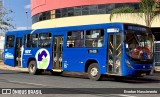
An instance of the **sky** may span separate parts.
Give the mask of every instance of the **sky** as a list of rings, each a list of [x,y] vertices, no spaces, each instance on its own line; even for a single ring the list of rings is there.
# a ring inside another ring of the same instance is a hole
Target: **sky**
[[[4,7],[13,11],[14,12],[8,15],[13,18],[13,21],[10,23],[13,24],[15,26],[16,30],[18,30],[31,29],[31,23],[32,25],[31,20],[31,9],[30,0],[2,0],[4,1],[3,4],[4,2]]]

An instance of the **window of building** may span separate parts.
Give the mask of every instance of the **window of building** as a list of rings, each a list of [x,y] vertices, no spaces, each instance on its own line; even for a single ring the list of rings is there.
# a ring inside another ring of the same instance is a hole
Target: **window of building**
[[[125,4],[121,3],[119,4],[115,4],[115,8],[125,7],[129,4]]]
[[[89,6],[82,6],[82,15],[89,15]]]
[[[60,18],[61,16],[61,9],[56,9],[55,12],[55,16],[56,18]]]
[[[87,30],[86,32],[85,43],[85,47],[102,47],[104,44],[104,30],[100,29],[96,29],[98,30]]]
[[[96,9],[92,9],[94,10],[90,10],[89,14],[91,15],[99,13],[98,12],[98,10]]]
[[[82,10],[82,6],[76,6],[78,7],[74,7],[74,11],[81,11]]]
[[[81,16],[82,15],[82,11],[75,11],[74,14],[74,16]]]
[[[67,38],[67,46],[68,48],[77,47],[83,47],[84,45],[84,31],[70,31],[69,33],[68,31]]]
[[[62,11],[62,15],[60,16],[64,17],[67,17],[68,15],[68,9],[67,8],[63,8]]]
[[[64,8],[53,10],[48,11],[37,14],[32,17],[32,23],[36,23],[36,22],[50,19],[59,18],[67,17],[76,16],[87,15],[102,14],[110,14],[113,9],[126,6],[133,7],[135,9],[139,9],[139,4],[137,3],[118,3],[116,4],[104,4],[94,5],[80,6],[72,7]]]
[[[115,5],[117,4],[107,4],[106,7],[106,13],[110,13],[114,8],[115,10]]]
[[[74,16],[74,8],[72,7],[70,8],[68,8],[68,18],[70,16]]]
[[[74,7],[74,16],[81,16],[82,14],[82,7],[80,6],[76,7]]]
[[[44,12],[40,14],[39,15],[39,21],[46,20],[50,19],[51,16],[50,11],[46,11],[48,12]]]
[[[74,12],[68,12],[68,17],[73,16],[74,16]]]
[[[90,15],[95,14],[97,14],[98,10],[98,6],[97,8],[98,5],[90,5],[89,8],[89,13]]]
[[[98,14],[106,14],[106,9],[99,9],[97,13]]]
[[[7,35],[6,44],[6,48],[13,48],[14,47],[14,43],[15,37],[14,35],[9,35],[8,37]]]
[[[98,4],[98,9],[106,9],[106,5],[104,4],[100,4],[99,6]]]
[[[97,10],[97,6],[99,5],[92,5],[88,6],[89,10],[93,9],[91,10]]]
[[[51,41],[52,37],[51,33],[43,33],[39,34],[39,39],[38,46],[41,47],[50,47],[51,45]]]
[[[68,12],[74,12],[74,7],[70,7],[69,9],[68,7]]]

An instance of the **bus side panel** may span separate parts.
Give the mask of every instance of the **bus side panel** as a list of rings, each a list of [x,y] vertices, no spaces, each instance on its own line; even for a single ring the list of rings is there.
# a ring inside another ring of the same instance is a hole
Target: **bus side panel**
[[[33,58],[32,59],[34,60],[35,59],[35,55],[38,49],[28,48],[24,48],[23,53],[22,61],[23,60],[22,62],[23,66],[21,67],[26,68],[28,67],[29,59]]]
[[[65,71],[80,72],[85,72],[85,66],[87,61],[89,60],[93,60],[97,61],[98,65],[99,65],[100,73],[102,74],[106,74],[106,59],[105,55],[106,56],[104,52],[105,49],[99,50],[101,49],[97,49],[98,51],[98,53],[97,54],[93,53],[88,53],[88,49],[86,48],[87,49],[83,48],[82,49],[80,48],[68,48],[64,50],[64,63],[63,68]]]
[[[63,68],[65,71],[80,72],[84,72],[84,66],[85,62],[84,59],[86,59],[86,55],[85,57],[86,51],[85,53],[84,49],[76,48],[65,48],[64,50],[63,57],[64,61],[63,59],[64,63]]]
[[[27,68],[28,61],[28,57],[25,57],[28,55],[25,55],[25,50],[23,45],[22,56],[22,68]]]
[[[15,53],[15,49],[13,48],[7,48],[9,49],[4,49],[4,64],[8,65],[9,66],[13,66],[14,68],[15,64],[15,55],[14,57]]]
[[[5,41],[4,52],[4,64],[6,64],[6,65],[14,67],[15,65],[15,59],[16,61],[15,56],[15,41],[16,37],[14,35],[14,45],[13,43],[14,47],[10,48],[6,48],[6,46],[7,42],[6,44],[7,37],[5,37]],[[6,36],[7,36],[7,35],[6,34]]]
[[[22,58],[23,62],[23,68],[27,68],[29,63],[30,58],[31,59],[35,59],[35,60],[37,64],[37,68],[40,69],[46,69],[51,70],[52,68],[52,60],[51,62],[52,58],[52,53],[50,52],[52,52],[51,48],[25,48],[23,54],[23,60]]]

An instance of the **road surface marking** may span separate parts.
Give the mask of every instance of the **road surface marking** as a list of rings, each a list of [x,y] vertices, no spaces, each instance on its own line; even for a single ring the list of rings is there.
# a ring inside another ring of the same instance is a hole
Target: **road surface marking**
[[[25,82],[13,81],[9,81],[7,82],[16,83],[23,84],[34,85],[41,86],[45,86],[46,88],[47,85],[40,84],[34,83]]]

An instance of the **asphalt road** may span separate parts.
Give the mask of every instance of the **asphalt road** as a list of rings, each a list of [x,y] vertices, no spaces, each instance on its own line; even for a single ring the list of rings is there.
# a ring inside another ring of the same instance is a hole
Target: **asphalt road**
[[[112,78],[103,78],[102,81],[94,81],[90,80],[85,76],[87,75],[70,74],[66,73],[62,76],[55,76],[51,75],[48,73],[44,73],[41,75],[31,75],[26,72],[14,71],[0,70],[0,88],[38,88],[42,89],[49,88],[54,88],[54,92],[52,89],[52,92],[56,93],[56,92],[61,94],[34,95],[0,95],[2,97],[21,97],[25,96],[32,97],[76,97],[159,97],[159,94],[124,94],[126,93],[118,94],[114,94],[114,92],[118,90],[117,89],[129,88],[133,89],[134,88],[139,89],[144,88],[148,89],[155,88],[159,88],[158,91],[160,91],[160,76],[149,76],[141,78],[124,78],[124,79],[120,81],[115,80]],[[113,93],[113,94],[106,94],[103,92],[107,91],[105,89],[111,90],[109,91]],[[106,88],[104,89],[97,89],[97,90],[94,88]],[[60,88],[64,88],[65,89],[60,89]],[[115,90],[113,89],[110,88],[115,88]],[[65,88],[70,88],[68,89]],[[90,88],[88,89],[85,88]],[[57,87],[57,91],[56,89]]]

